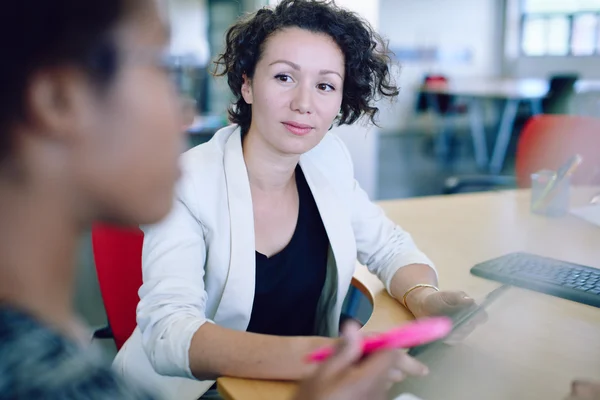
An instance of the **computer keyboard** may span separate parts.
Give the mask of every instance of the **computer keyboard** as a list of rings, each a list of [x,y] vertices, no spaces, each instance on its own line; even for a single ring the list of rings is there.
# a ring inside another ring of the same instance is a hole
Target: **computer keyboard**
[[[526,253],[512,253],[475,265],[471,270],[472,274],[481,277],[570,300],[600,308],[600,269],[580,265]]]

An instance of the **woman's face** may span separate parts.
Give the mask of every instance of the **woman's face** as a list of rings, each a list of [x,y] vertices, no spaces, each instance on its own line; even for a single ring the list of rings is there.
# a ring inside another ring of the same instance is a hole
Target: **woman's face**
[[[241,91],[245,101],[252,106],[252,120],[248,135],[255,135],[278,153],[290,155],[300,155],[315,147],[322,139],[331,126],[340,109],[342,100],[344,77],[344,54],[329,36],[297,28],[288,28],[278,32],[266,40],[261,59],[257,63],[253,79],[245,81]]]
[[[76,178],[86,204],[91,204],[91,211],[99,219],[132,224],[156,222],[167,214],[172,205],[174,185],[179,176],[178,158],[183,148],[183,119],[180,99],[165,70],[158,60],[168,40],[167,30],[160,17],[155,2],[150,1],[124,24],[118,32],[117,42],[122,54],[120,67],[116,76],[105,92],[98,94],[92,89],[86,91],[85,106],[82,111],[85,132],[82,131],[80,143],[74,151],[76,159],[73,164],[77,170]]]

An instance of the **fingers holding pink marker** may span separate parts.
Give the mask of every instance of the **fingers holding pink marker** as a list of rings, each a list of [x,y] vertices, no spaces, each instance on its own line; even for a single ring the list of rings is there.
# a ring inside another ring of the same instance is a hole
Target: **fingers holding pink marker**
[[[450,319],[446,317],[437,317],[413,321],[407,324],[384,333],[364,338],[362,345],[363,356],[381,349],[405,349],[425,344],[442,338],[449,334],[452,328],[452,323]],[[334,347],[327,347],[318,350],[308,356],[308,362],[320,362],[325,360],[331,356],[334,351]]]

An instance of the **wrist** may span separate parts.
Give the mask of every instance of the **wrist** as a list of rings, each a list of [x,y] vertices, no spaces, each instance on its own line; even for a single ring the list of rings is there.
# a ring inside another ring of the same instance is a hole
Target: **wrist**
[[[420,317],[423,313],[424,308],[423,305],[427,297],[432,294],[438,291],[436,288],[432,287],[425,286],[416,288],[406,295],[404,300],[404,304],[407,309],[416,317]]]

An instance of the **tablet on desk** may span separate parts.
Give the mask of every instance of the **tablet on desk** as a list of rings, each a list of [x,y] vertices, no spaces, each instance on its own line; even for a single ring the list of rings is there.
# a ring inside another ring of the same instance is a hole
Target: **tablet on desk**
[[[594,309],[578,304],[571,303],[545,295],[513,287],[507,287],[486,306],[487,321],[477,327],[467,336],[457,341],[442,341],[422,347],[414,356],[429,367],[431,373],[425,378],[411,378],[393,387],[389,398],[393,399],[403,393],[410,393],[424,400],[482,400],[530,399],[535,400],[560,399],[569,392],[571,380],[578,377],[600,377],[600,318],[593,318]],[[572,312],[578,307],[584,311],[580,314]]]
[[[510,289],[510,285],[502,285],[487,294],[482,301],[478,302],[477,306],[465,310],[452,316],[453,326],[452,332],[441,342],[448,343],[458,340],[461,333],[465,331],[465,326],[470,323],[477,323],[478,317],[485,313],[487,308],[506,291]],[[415,357],[429,348],[433,346],[436,342],[412,348],[407,353],[412,356]]]
[[[570,213],[588,222],[600,227],[600,204],[592,204],[572,209]]]

